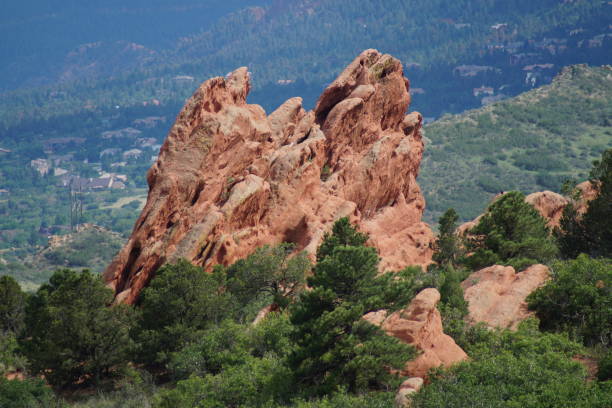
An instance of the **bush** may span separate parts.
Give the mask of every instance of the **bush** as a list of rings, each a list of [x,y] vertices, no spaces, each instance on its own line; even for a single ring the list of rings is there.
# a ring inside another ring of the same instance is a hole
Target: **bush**
[[[609,349],[602,359],[598,363],[598,368],[597,377],[599,381],[605,381],[612,380],[612,350]]]
[[[506,331],[490,332],[468,350],[472,360],[457,365],[448,370],[439,369],[430,377],[431,383],[415,395],[412,406],[416,408],[431,408],[446,407],[465,408],[477,406],[507,408],[573,407],[586,408],[600,408],[609,407],[612,402],[612,389],[609,384],[586,383],[584,369],[579,363],[572,361],[571,357],[581,349],[579,345],[570,341],[566,337],[554,334],[542,334],[537,331],[536,324],[528,321],[521,326],[517,332]]]
[[[583,254],[575,260],[555,263],[552,268],[552,279],[543,286],[535,291],[527,298],[530,310],[535,310],[541,322],[541,328],[545,330],[562,331],[567,331],[581,339],[587,344],[598,344],[609,345],[612,340],[612,261],[604,259],[592,259]]]

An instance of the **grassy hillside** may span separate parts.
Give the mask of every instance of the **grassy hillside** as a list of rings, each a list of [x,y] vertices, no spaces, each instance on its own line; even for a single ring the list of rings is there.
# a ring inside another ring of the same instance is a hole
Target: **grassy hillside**
[[[603,150],[612,146],[612,66],[605,66],[593,68],[581,65],[564,68],[551,84],[525,93],[513,98],[458,115],[447,115],[425,128],[425,135],[428,141],[419,179],[420,185],[426,195],[429,219],[435,219],[449,207],[455,208],[464,219],[470,219],[481,213],[491,197],[500,191],[515,190],[530,192],[545,190],[558,190],[565,179],[571,178],[582,180],[586,178],[592,161],[600,156]]]

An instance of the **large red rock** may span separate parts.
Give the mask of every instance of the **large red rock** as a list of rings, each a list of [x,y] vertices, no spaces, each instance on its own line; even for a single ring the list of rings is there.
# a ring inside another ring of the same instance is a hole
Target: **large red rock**
[[[467,359],[467,355],[455,342],[452,338],[444,333],[441,316],[436,306],[440,300],[440,293],[434,288],[429,288],[422,291],[414,298],[406,309],[393,313],[387,317],[384,311],[373,312],[363,317],[368,321],[381,327],[387,334],[395,337],[406,343],[415,346],[420,353],[417,358],[407,363],[401,374],[412,377],[425,377],[430,369],[443,365],[447,367]]]
[[[518,274],[513,267],[509,266],[494,265],[472,273],[461,285],[464,292],[464,298],[468,302],[469,320],[474,323],[483,322],[490,327],[508,328],[513,329],[517,327],[520,322],[533,315],[527,308],[526,297],[548,280],[550,271],[544,264],[533,265]]]
[[[117,301],[132,303],[162,264],[184,258],[209,270],[215,264],[228,264],[246,256],[259,246],[289,241],[312,255],[336,219],[347,216],[371,237],[370,244],[376,246],[382,259],[381,270],[430,263],[432,232],[421,220],[425,203],[416,181],[423,150],[421,132],[422,116],[417,113],[405,114],[410,102],[409,83],[398,60],[374,50],[367,50],[357,57],[323,93],[313,111],[304,111],[301,98],[291,98],[268,117],[260,106],[247,104],[246,99],[250,89],[249,74],[246,68],[240,68],[224,78],[214,78],[204,83],[185,104],[162,147],[157,161],[148,172],[149,193],[147,201],[128,242],[105,272],[106,282],[116,291]]]

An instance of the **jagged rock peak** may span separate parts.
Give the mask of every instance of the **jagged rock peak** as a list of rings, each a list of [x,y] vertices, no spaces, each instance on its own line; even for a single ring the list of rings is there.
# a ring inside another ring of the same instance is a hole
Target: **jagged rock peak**
[[[409,84],[397,59],[368,49],[357,57],[323,93],[314,111],[303,110],[301,98],[291,98],[268,116],[260,106],[247,104],[246,100],[250,87],[247,68],[240,68],[224,78],[213,78],[201,85],[183,108],[162,147],[157,161],[148,172],[149,193],[147,201],[128,242],[105,272],[105,280],[116,292],[118,302],[134,302],[161,265],[183,258],[209,269],[217,263],[228,264],[251,253],[256,247],[285,241],[294,243],[298,249],[314,254],[323,237],[337,219],[347,216],[371,237],[369,242],[379,250],[382,270],[398,269],[413,264],[430,263],[432,232],[421,220],[425,202],[416,181],[423,150],[420,130],[422,118],[418,113],[405,114],[410,103]]]

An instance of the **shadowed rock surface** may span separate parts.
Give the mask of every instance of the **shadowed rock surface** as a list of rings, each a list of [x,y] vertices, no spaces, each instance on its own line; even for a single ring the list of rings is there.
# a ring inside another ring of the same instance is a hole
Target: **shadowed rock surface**
[[[292,241],[301,250],[314,254],[323,237],[337,219],[347,216],[370,236],[370,244],[377,248],[382,259],[381,270],[391,270],[430,262],[433,233],[421,219],[425,203],[416,181],[423,150],[420,130],[423,117],[417,113],[405,114],[410,103],[409,83],[398,60],[374,50],[366,50],[323,92],[313,112],[304,111],[301,98],[291,98],[268,117],[260,106],[246,104],[250,87],[247,68],[240,68],[224,78],[219,77],[206,81],[185,104],[162,147],[157,161],[148,172],[149,193],[147,201],[128,242],[105,272],[105,280],[116,292],[118,302],[133,303],[161,265],[183,258],[209,269],[216,264],[228,264],[247,255],[261,245]]]

